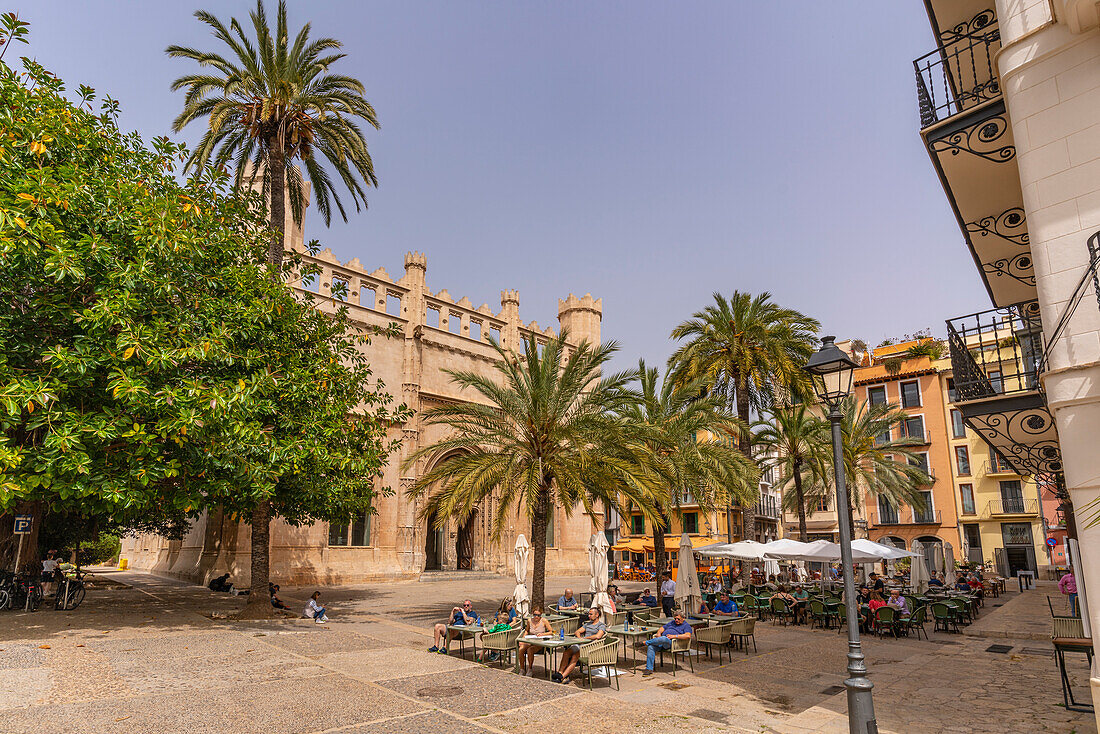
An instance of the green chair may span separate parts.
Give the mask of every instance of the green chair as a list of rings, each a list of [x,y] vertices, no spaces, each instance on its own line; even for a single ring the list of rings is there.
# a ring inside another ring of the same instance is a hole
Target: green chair
[[[905,626],[905,630],[907,634],[911,631],[917,631],[918,641],[923,633],[926,640],[928,636],[924,629],[924,625],[927,619],[927,606],[920,606],[915,608]]]
[[[732,653],[729,648],[728,644],[731,639],[733,625],[729,622],[708,627],[700,627],[694,630],[694,635],[697,643],[705,646],[707,658],[710,658],[710,645],[714,644],[719,646],[719,661],[721,658],[722,647],[725,647],[730,656],[731,663],[732,661]]]
[[[939,629],[942,625],[944,631],[949,632],[953,630],[955,633],[960,631],[958,625],[955,610],[950,606],[942,602],[936,602],[931,605],[931,610],[934,622],[934,631]]]
[[[883,636],[884,630],[888,630],[897,638],[897,631],[898,617],[894,608],[890,606],[884,606],[875,610],[874,625],[879,637]]]
[[[739,604],[739,609],[743,609],[746,613],[755,616],[757,619],[761,617],[759,606],[756,598],[751,595],[746,595],[743,599],[742,603]]]
[[[794,611],[786,600],[779,597],[772,596],[770,600],[770,609],[773,619],[777,618],[783,621],[784,626],[788,626],[794,615]]]
[[[511,662],[517,647],[518,638],[524,630],[520,627],[512,627],[508,629],[493,633],[485,632],[480,639],[483,652],[497,652],[500,664],[503,669],[506,658]]]
[[[830,614],[824,603],[817,599],[811,599],[809,602],[809,612],[811,620],[811,630],[817,624],[826,629],[830,627]]]

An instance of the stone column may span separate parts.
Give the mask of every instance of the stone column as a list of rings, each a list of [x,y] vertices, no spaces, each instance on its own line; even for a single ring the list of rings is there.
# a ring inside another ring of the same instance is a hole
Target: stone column
[[[998,61],[1007,108],[1012,121],[1040,307],[1047,340],[1072,305],[1069,299],[1085,274],[1089,255],[1086,242],[1100,227],[1100,125],[1096,125],[1096,110],[1100,108],[1100,36],[1097,32],[1095,12],[1083,15],[1077,11],[1091,4],[1075,2],[1059,3],[1066,10],[1054,19],[1047,4],[1026,8],[1006,0],[997,0],[1003,45]],[[1048,368],[1043,379],[1049,406],[1057,424],[1066,482],[1075,508],[1083,508],[1100,496],[1100,458],[1095,437],[1100,434],[1100,307],[1091,285],[1048,354]],[[1093,642],[1100,647],[1100,526],[1089,528],[1087,522],[1079,522],[1078,529]],[[1100,700],[1100,679],[1094,666],[1091,681],[1094,702]]]
[[[406,318],[402,371],[401,401],[414,412],[402,428],[402,440],[398,463],[400,467],[419,447],[420,427],[419,423],[421,371],[420,337],[426,320],[426,268],[426,254],[411,252],[405,255],[405,276],[401,282],[409,289],[406,298]],[[406,493],[421,473],[423,467],[412,466],[407,469],[398,469],[400,476],[396,497],[397,517],[397,553],[402,573],[417,572],[423,569],[425,561],[424,551],[425,529],[420,528],[416,516],[419,505],[406,497]]]
[[[519,292],[515,290],[503,290],[501,294],[501,311],[498,317],[505,321],[505,325],[501,331],[501,344],[506,349],[521,352],[520,343],[520,330],[521,323],[519,315]]]

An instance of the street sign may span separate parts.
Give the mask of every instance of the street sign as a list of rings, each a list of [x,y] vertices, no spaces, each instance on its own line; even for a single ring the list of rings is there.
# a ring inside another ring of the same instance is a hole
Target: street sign
[[[13,534],[21,535],[30,534],[33,522],[33,515],[15,515]]]
[[[1046,542],[1048,546],[1052,548],[1056,546],[1058,543],[1057,539],[1052,538],[1048,538]]]

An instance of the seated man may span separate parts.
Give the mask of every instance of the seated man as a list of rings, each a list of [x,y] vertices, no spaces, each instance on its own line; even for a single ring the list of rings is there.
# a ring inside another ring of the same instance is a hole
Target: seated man
[[[228,580],[231,574],[227,573],[222,576],[212,579],[208,584],[208,588],[213,591],[220,592],[230,592],[233,588],[231,583]]]
[[[642,676],[649,676],[653,675],[656,655],[657,651],[671,649],[673,639],[685,639],[690,640],[692,632],[691,627],[686,621],[682,612],[678,611],[673,616],[673,620],[660,629],[652,638],[646,641],[647,649],[647,655],[646,668]]]
[[[588,610],[588,618],[576,631],[575,636],[586,640],[597,640],[603,638],[606,633],[606,626],[600,619],[601,612],[598,608],[593,607]],[[569,646],[562,655],[558,671],[552,672],[552,680],[563,683],[568,679],[578,663],[580,654],[580,644]]]
[[[574,598],[572,589],[566,588],[563,596],[559,597],[557,605],[559,610],[566,609],[576,609],[579,605],[578,600]]]
[[[805,622],[810,595],[800,584],[796,584],[791,594],[795,601],[794,609],[797,623],[800,616]]]
[[[448,647],[450,640],[459,635],[447,629],[448,624],[455,625],[481,625],[481,619],[472,606],[472,601],[468,599],[463,601],[462,607],[453,607],[449,623],[439,623],[434,626],[434,644],[427,651],[432,652],[437,652],[441,654],[448,654]]]
[[[280,586],[276,584],[269,584],[270,598],[272,607],[276,609],[289,610],[289,607],[278,597],[278,593]]]
[[[930,579],[928,582],[928,587],[944,588],[944,582],[938,576],[936,571],[931,571],[930,575]]]
[[[643,590],[636,603],[651,607],[655,607],[659,606],[659,602],[651,592],[650,588],[646,587]]]
[[[716,602],[712,611],[714,615],[729,616],[739,616],[739,610],[736,602],[732,601],[728,593],[723,592],[719,594],[719,600]]]
[[[898,614],[905,616],[909,616],[910,612],[908,608],[906,599],[901,595],[900,590],[895,588],[896,589],[891,589],[889,598],[887,600],[887,604],[895,609]]]
[[[969,583],[965,576],[960,572],[956,580],[955,586],[956,590],[965,591],[969,591],[970,587]]]

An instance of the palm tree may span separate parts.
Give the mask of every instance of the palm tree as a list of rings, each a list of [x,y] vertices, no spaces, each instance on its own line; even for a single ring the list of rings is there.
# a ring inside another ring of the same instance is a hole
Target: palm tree
[[[304,184],[295,160],[303,165],[326,225],[330,224],[332,203],[346,222],[347,214],[333,180],[320,159],[327,161],[350,193],[357,212],[367,206],[364,187],[378,185],[359,119],[377,129],[379,125],[373,108],[364,98],[364,85],[354,78],[328,72],[331,66],[344,57],[340,42],[329,37],[310,41],[310,24],[303,25],[291,43],[284,0],[279,0],[274,37],[271,32],[262,0],[257,1],[256,10],[250,14],[254,40],[248,37],[241,22],[232,17],[228,27],[207,11],[194,13],[230,51],[228,56],[175,45],[165,50],[169,56],[196,60],[203,70],[177,78],[172,85],[173,91],[186,89],[184,108],[172,125],[177,133],[192,121],[207,117],[208,128],[186,162],[186,170],[202,170],[211,164],[220,170],[234,164],[236,190],[254,189],[258,179],[273,232],[268,257],[273,279],[281,278],[285,248],[285,204],[288,198],[294,222],[301,223],[305,206]],[[251,608],[262,609],[269,578],[271,504],[265,501],[258,504],[251,514]]]
[[[763,448],[765,464],[780,472],[779,486],[786,490],[783,494],[784,509],[794,509],[798,515],[800,541],[808,541],[807,520],[807,489],[815,485],[823,484],[831,461],[829,457],[830,444],[829,424],[820,417],[810,412],[805,404],[778,405],[770,410],[769,420],[757,422],[753,439],[755,444]]]
[[[661,384],[657,368],[647,368],[644,361],[639,361],[639,400],[627,405],[621,414],[629,423],[646,427],[645,439],[651,453],[656,460],[659,473],[652,476],[650,491],[657,515],[664,519],[670,511],[678,511],[686,493],[690,493],[703,512],[729,504],[731,497],[743,501],[753,496],[759,481],[759,471],[755,463],[745,458],[732,442],[742,429],[739,422],[727,413],[721,399],[714,395],[700,397],[704,386],[701,381],[679,383],[667,377]],[[665,537],[662,523],[653,523],[653,534],[656,568],[665,569]]]
[[[672,338],[686,341],[670,358],[669,364],[677,381],[704,380],[710,393],[717,394],[742,422],[738,445],[744,455],[752,460],[752,435],[748,427],[752,411],[762,411],[775,404],[777,396],[800,398],[811,395],[809,378],[802,370],[815,346],[819,322],[797,311],[778,306],[767,291],[756,296],[735,291],[729,300],[717,292],[713,294],[714,302],[672,330]],[[744,538],[752,538],[755,530],[754,499],[743,503]]]
[[[884,498],[889,506],[896,508],[904,503],[923,510],[925,502],[920,488],[931,485],[935,480],[920,466],[912,462],[920,462],[920,456],[911,449],[920,442],[911,438],[895,438],[895,428],[909,416],[895,404],[859,402],[852,395],[841,401],[843,452],[848,504],[850,510],[861,508],[863,494]],[[834,483],[831,471],[808,492],[810,502],[820,502],[832,489]]]
[[[349,193],[357,211],[367,206],[365,187],[378,186],[372,162],[359,121],[379,129],[375,109],[364,99],[365,87],[357,79],[329,72],[331,66],[344,57],[340,41],[331,38],[309,39],[310,24],[303,25],[291,43],[284,0],[279,0],[274,37],[271,32],[262,0],[258,0],[256,10],[249,14],[254,38],[249,38],[241,22],[232,17],[228,27],[207,11],[196,11],[195,16],[213,30],[214,36],[229,48],[229,56],[176,45],[168,46],[167,55],[197,61],[204,70],[178,78],[172,85],[173,91],[186,89],[184,109],[172,124],[177,133],[194,120],[208,118],[208,128],[187,161],[187,169],[202,169],[211,164],[222,170],[233,163],[237,190],[254,186],[258,176],[274,232],[269,257],[273,270],[280,273],[285,247],[285,200],[289,200],[294,221],[300,224],[306,204],[302,175],[292,163],[301,161],[326,225],[330,223],[333,203],[345,222],[348,217],[334,180],[320,159],[326,160]]]
[[[425,456],[457,453],[420,476],[409,492],[410,497],[427,496],[419,512],[420,520],[435,516],[438,529],[449,515],[463,523],[485,499],[494,496],[497,502],[492,524],[493,540],[498,540],[514,513],[523,511],[530,520],[534,560],[532,602],[540,605],[544,602],[547,519],[554,504],[570,515],[578,507],[592,517],[606,505],[622,507],[630,501],[651,519],[656,519],[647,490],[654,467],[642,438],[642,429],[619,417],[626,404],[635,399],[627,385],[636,377],[632,370],[601,377],[600,370],[618,348],[612,343],[594,347],[586,343],[567,347],[565,330],[540,348],[532,336],[525,339],[521,358],[492,342],[500,358],[495,364],[498,380],[471,372],[447,370],[453,382],[477,401],[436,407],[422,413],[424,422],[452,428],[452,436],[415,452],[405,463],[406,468]]]

